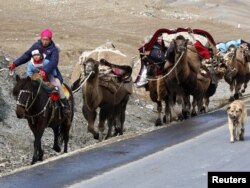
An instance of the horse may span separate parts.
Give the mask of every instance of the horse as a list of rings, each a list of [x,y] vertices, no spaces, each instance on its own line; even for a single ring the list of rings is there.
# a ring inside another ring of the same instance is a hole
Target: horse
[[[108,139],[111,135],[113,125],[115,128],[115,135],[119,134],[122,135],[123,133],[123,127],[125,119],[125,112],[127,104],[129,99],[130,93],[123,87],[123,83],[118,83],[116,80],[115,83],[119,87],[116,89],[111,89],[109,85],[111,85],[110,81],[103,82],[100,77],[99,68],[100,62],[95,60],[92,58],[88,58],[83,62],[84,72],[86,78],[85,81],[86,81],[82,88],[83,96],[83,104],[82,111],[84,116],[88,123],[88,131],[93,134],[94,139],[99,139],[99,141],[103,141],[104,135],[105,123],[107,119],[109,129],[107,135],[105,139]],[[95,130],[94,124],[96,119],[98,107],[100,109],[99,116],[99,120],[98,131]]]
[[[34,164],[38,161],[42,161],[44,152],[42,148],[41,141],[45,128],[50,127],[53,129],[54,135],[54,141],[53,148],[56,152],[60,152],[61,150],[60,146],[63,141],[64,143],[64,152],[66,153],[68,150],[69,133],[71,126],[74,114],[73,109],[74,101],[72,93],[69,87],[65,84],[64,84],[67,89],[69,93],[69,101],[71,113],[63,114],[61,108],[58,104],[53,102],[51,98],[43,87],[43,83],[42,80],[32,80],[30,77],[22,78],[18,75],[16,75],[16,83],[13,89],[13,94],[16,99],[16,112],[17,118],[22,119],[27,119],[30,128],[35,138],[34,143],[34,149],[33,156],[31,164]]]

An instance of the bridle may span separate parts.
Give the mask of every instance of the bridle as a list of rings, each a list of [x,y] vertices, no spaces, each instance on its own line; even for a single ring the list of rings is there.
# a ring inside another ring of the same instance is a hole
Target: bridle
[[[34,93],[29,90],[20,90],[18,95],[16,104],[25,108],[25,111],[28,112],[29,110],[34,104],[40,92],[42,84],[42,82],[41,80],[36,94],[34,98],[33,94]],[[21,96],[25,94],[28,94],[28,96],[26,100],[27,101],[21,102],[23,101],[20,101]]]
[[[42,84],[42,80],[40,80],[40,83],[36,94],[34,98],[33,96],[33,92],[32,92],[28,90],[20,90],[17,98],[17,105],[22,106],[24,107],[26,112],[30,111],[29,110],[34,104],[40,92]],[[36,117],[42,114],[43,112],[44,114],[44,118],[45,116],[45,112],[47,108],[47,107],[51,101],[50,97],[49,97],[43,108],[38,113],[30,115],[25,114],[25,117],[30,118],[31,118],[32,124],[34,124],[34,117]],[[20,102],[20,96],[24,94],[29,94],[28,98],[27,99],[24,103]],[[53,119],[53,117],[52,115],[49,122]],[[31,98],[31,102],[29,106],[29,101]]]

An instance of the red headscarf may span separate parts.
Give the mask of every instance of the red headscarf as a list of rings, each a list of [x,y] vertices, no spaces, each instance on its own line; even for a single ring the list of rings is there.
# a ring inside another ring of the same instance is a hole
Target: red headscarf
[[[40,33],[41,38],[46,37],[50,38],[51,39],[52,39],[52,35],[53,35],[52,31],[49,29],[43,29],[45,30],[41,31],[41,35]]]

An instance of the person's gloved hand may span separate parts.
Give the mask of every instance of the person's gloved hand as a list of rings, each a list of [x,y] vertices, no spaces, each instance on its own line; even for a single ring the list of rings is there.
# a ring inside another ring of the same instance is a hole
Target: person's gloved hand
[[[46,72],[44,70],[40,69],[39,72],[40,75],[42,76],[43,80],[46,80],[47,78]]]
[[[12,62],[9,66],[9,70],[12,71],[15,69],[16,65],[13,63]]]

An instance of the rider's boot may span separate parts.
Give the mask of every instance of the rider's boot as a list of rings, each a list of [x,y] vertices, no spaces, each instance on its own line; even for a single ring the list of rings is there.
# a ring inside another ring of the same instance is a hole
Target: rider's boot
[[[64,114],[70,113],[71,112],[70,109],[69,103],[67,99],[66,98],[63,98],[62,100],[61,98],[62,108],[63,106],[62,110]]]

